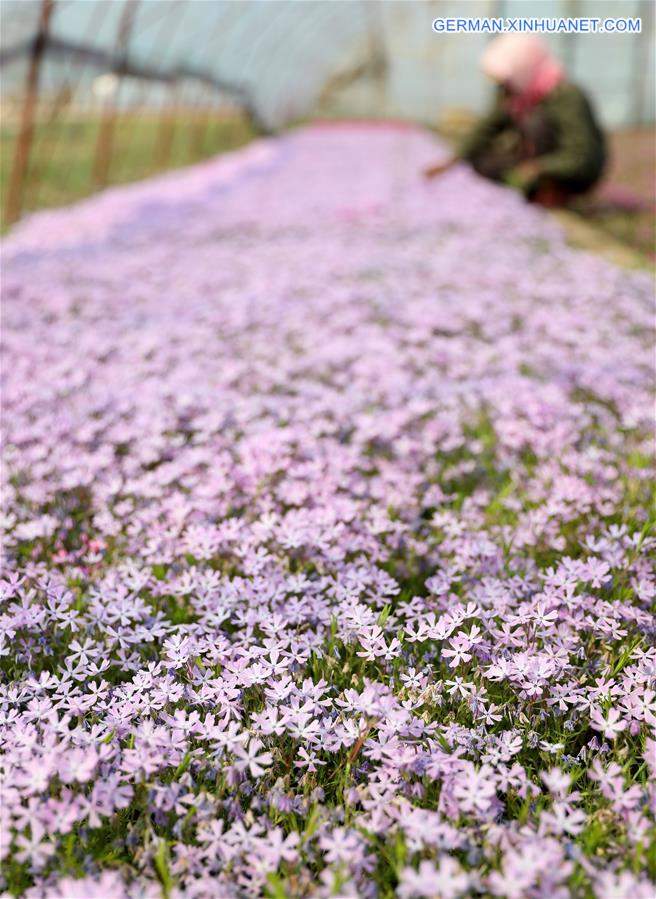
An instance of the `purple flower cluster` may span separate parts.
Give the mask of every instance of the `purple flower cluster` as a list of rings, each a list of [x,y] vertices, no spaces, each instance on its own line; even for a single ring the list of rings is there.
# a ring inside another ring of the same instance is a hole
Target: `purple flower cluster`
[[[278,897],[463,897],[645,899],[655,896],[652,839],[656,809],[656,577],[648,508],[652,481],[653,306],[651,280],[571,249],[548,216],[461,168],[426,186],[417,174],[436,152],[433,138],[412,129],[315,126],[165,178],[103,194],[74,208],[35,216],[6,239],[3,250],[4,432],[4,569],[0,587],[0,733],[2,737],[2,894],[55,899]]]

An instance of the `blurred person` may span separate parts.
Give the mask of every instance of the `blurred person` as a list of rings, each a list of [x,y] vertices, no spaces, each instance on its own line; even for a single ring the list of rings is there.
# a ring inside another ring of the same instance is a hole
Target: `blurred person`
[[[561,65],[541,38],[531,34],[500,35],[489,43],[481,59],[481,69],[498,85],[493,109],[474,126],[461,145],[456,156],[444,163],[429,167],[424,173],[429,179],[447,170],[460,160],[466,160],[481,175],[492,180],[504,182],[522,190],[529,201],[550,207],[565,205],[571,196],[589,191],[600,180],[606,160],[606,143],[590,102],[582,90],[568,81]]]

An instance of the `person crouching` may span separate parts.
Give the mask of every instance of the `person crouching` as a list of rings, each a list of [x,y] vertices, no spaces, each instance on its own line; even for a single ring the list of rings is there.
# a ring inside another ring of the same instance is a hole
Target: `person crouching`
[[[483,177],[515,186],[523,191],[528,200],[549,207],[566,205],[571,196],[588,192],[600,180],[607,158],[605,138],[588,97],[582,90],[567,79],[562,67],[541,38],[531,34],[502,35],[489,43],[481,59],[481,69],[498,85],[494,105],[465,138],[456,155],[446,162],[429,167],[424,174],[430,179],[464,159]]]

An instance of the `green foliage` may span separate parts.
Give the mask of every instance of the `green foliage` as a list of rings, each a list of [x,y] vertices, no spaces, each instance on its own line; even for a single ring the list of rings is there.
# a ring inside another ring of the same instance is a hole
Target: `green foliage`
[[[30,158],[30,166],[23,192],[24,210],[29,211],[68,204],[95,192],[99,187],[94,181],[93,168],[101,118],[62,117],[54,121],[37,123]],[[174,169],[237,148],[252,140],[255,134],[245,119],[235,116],[230,118],[202,117],[190,110],[180,110],[175,121],[166,169]],[[118,116],[114,127],[111,162],[108,174],[108,186],[135,181],[153,174],[158,168],[157,143],[161,141],[162,129],[169,127],[155,112],[143,111],[139,113],[126,112]],[[5,123],[0,131],[0,192],[4,201],[11,170],[17,131],[16,125]],[[7,229],[3,208],[0,212],[0,232]]]

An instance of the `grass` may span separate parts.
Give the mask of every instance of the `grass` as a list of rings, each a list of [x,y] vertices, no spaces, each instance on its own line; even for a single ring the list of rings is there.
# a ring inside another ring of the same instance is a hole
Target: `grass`
[[[245,118],[238,116],[208,118],[189,112],[181,113],[175,121],[152,114],[131,112],[120,116],[116,121],[113,134],[111,159],[107,175],[107,186],[139,180],[156,172],[185,166],[223,152],[234,150],[252,140],[257,134]],[[23,193],[23,212],[28,212],[68,204],[94,193],[102,186],[94,175],[94,164],[101,120],[97,118],[62,118],[52,122],[39,122],[35,130],[28,172]],[[16,123],[2,125],[0,132],[0,232],[9,228],[5,213],[7,191],[13,160],[17,128]]]

